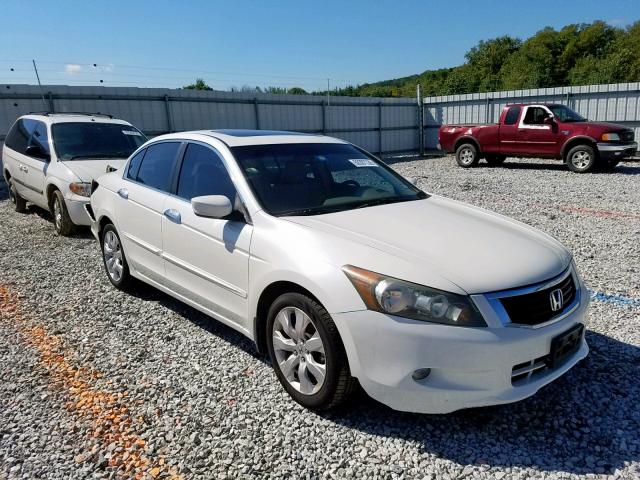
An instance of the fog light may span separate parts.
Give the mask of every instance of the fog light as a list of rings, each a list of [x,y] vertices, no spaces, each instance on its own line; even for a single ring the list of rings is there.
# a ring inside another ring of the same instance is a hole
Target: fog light
[[[418,381],[422,380],[426,378],[430,375],[432,369],[428,368],[421,368],[423,369],[418,369],[413,372],[412,376],[413,380]]]

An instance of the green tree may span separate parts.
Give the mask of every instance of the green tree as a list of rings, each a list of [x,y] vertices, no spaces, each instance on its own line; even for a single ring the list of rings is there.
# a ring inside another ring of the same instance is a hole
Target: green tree
[[[293,88],[289,88],[287,92],[288,94],[301,95],[306,95],[308,92],[302,88],[300,87],[291,87]]]
[[[205,90],[209,91],[213,90],[210,86],[206,84],[204,80],[200,78],[198,78],[194,83],[183,87],[184,89],[197,90]]]

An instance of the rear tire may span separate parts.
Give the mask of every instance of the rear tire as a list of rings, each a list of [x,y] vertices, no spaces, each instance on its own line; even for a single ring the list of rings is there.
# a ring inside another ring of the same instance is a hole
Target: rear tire
[[[498,166],[502,165],[505,161],[506,160],[506,156],[504,155],[496,154],[492,154],[490,155],[486,155],[485,159],[487,163],[491,166]]]
[[[27,209],[27,204],[26,200],[19,195],[13,181],[9,179],[9,193],[12,204],[13,203],[15,211],[19,213],[24,213]]]
[[[121,241],[114,224],[107,224],[102,230],[100,237],[100,242],[104,266],[109,280],[113,286],[120,290],[127,291],[132,282],[132,279]]]
[[[464,143],[458,147],[456,151],[456,160],[459,166],[465,168],[469,168],[477,166],[479,159],[479,154],[478,150],[474,144],[470,143]]]
[[[574,147],[568,152],[565,161],[570,170],[577,173],[585,173],[593,171],[595,169],[597,158],[595,150],[590,145],[582,144]]]
[[[62,193],[58,190],[54,190],[50,202],[50,211],[53,216],[54,228],[57,233],[62,236],[70,236],[75,232],[76,228],[75,224],[71,221]]]
[[[336,326],[328,312],[312,298],[299,293],[286,293],[277,298],[270,307],[267,322],[267,345],[272,364],[279,381],[293,399],[306,408],[317,410],[328,410],[348,400],[357,388],[357,380],[351,376],[345,351]]]

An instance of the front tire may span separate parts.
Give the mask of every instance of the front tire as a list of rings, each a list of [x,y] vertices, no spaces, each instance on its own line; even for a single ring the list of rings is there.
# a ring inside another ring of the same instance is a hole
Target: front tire
[[[71,236],[77,228],[70,218],[63,195],[59,190],[54,190],[50,203],[50,211],[53,216],[54,226],[56,233],[62,236]]]
[[[19,213],[24,213],[27,209],[27,203],[25,199],[20,196],[17,190],[13,181],[9,179],[9,193],[12,204],[13,203],[15,211]]]
[[[589,145],[584,144],[582,145],[578,145],[572,148],[568,153],[566,159],[566,164],[571,171],[578,173],[585,173],[593,171],[596,165],[596,161],[597,159],[595,150]]]
[[[279,381],[294,400],[305,407],[316,410],[326,410],[345,402],[353,393],[357,387],[357,381],[350,374],[346,354],[336,326],[328,312],[312,298],[299,293],[286,293],[277,298],[269,309],[267,324],[267,345],[272,364]]]
[[[100,241],[104,266],[109,280],[115,288],[126,291],[131,283],[132,279],[120,238],[114,225],[108,223],[101,232]]]
[[[459,166],[465,168],[469,168],[477,166],[479,159],[479,153],[477,148],[474,144],[470,143],[464,143],[457,148],[456,153],[456,160]]]

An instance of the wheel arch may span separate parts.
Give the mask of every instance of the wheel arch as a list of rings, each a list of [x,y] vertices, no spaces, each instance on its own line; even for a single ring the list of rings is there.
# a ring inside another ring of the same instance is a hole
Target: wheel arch
[[[467,135],[460,137],[455,141],[453,151],[456,152],[459,147],[463,144],[465,143],[469,143],[473,144],[476,148],[479,155],[482,151],[482,150],[478,141],[475,137]]]
[[[566,141],[562,147],[560,152],[562,160],[565,160],[568,153],[571,149],[578,145],[586,144],[592,147],[597,155],[597,142],[594,138],[584,135],[573,137]]]

